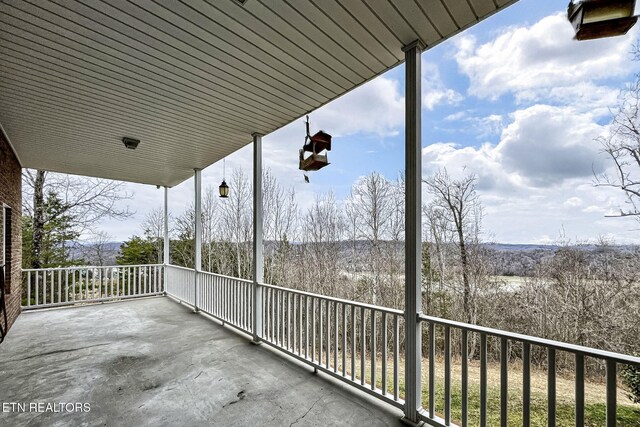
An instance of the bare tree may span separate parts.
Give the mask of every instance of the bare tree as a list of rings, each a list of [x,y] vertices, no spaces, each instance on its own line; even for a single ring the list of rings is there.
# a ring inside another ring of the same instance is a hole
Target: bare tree
[[[54,221],[60,216],[64,216],[68,219],[67,224],[78,234],[94,229],[101,219],[108,218],[125,219],[133,215],[127,208],[121,209],[118,203],[133,196],[124,190],[124,183],[108,180],[52,173],[46,171],[25,169],[23,173],[23,213],[32,218],[33,234],[31,252],[32,268],[40,268],[42,264],[41,254],[45,228],[48,223]],[[63,203],[53,212],[45,207],[47,194],[54,194]]]
[[[340,253],[341,241],[343,237],[345,223],[342,213],[338,207],[333,193],[327,193],[316,197],[313,204],[308,210],[304,216],[302,223],[305,246],[305,253],[301,254],[302,259],[300,273],[302,281],[310,291],[345,297],[345,290],[340,284],[341,257]]]
[[[118,250],[114,248],[112,244],[113,238],[109,233],[102,231],[96,231],[92,236],[90,240],[84,246],[84,252],[86,257],[86,261],[91,265],[101,266],[113,264]]]
[[[158,264],[162,263],[164,239],[164,212],[162,208],[155,208],[146,214],[142,224],[143,234],[149,239],[151,239],[156,247],[157,259]]]
[[[640,212],[638,204],[640,199],[640,75],[639,80],[621,92],[618,106],[613,118],[608,135],[600,137],[596,140],[601,144],[602,150],[613,163],[615,172],[611,175],[604,173],[596,176],[596,186],[620,188],[626,196],[626,207],[621,207],[617,215],[622,217],[633,216],[640,220]]]
[[[298,209],[295,199],[295,190],[291,187],[287,189],[280,184],[268,168],[263,174],[264,234],[268,247],[273,244],[273,247],[265,252],[265,279],[268,283],[283,284],[289,282],[292,252],[291,241],[295,238],[298,216]]]
[[[461,265],[463,293],[463,309],[467,323],[474,323],[474,315],[471,309],[471,300],[470,265],[467,244],[467,239],[471,236],[477,235],[477,218],[479,200],[476,191],[476,175],[469,175],[458,180],[451,178],[445,168],[424,181],[433,197],[432,203],[435,208],[441,209],[447,213],[446,217],[455,232]]]
[[[383,253],[384,239],[389,237],[389,228],[393,211],[392,188],[390,182],[381,174],[376,172],[361,178],[352,187],[349,203],[354,208],[355,224],[359,235],[369,243],[369,253],[368,266],[373,271],[369,285],[372,303],[378,303],[377,296],[383,285],[383,273],[381,269],[383,262]]]
[[[231,251],[233,264],[233,269],[227,273],[242,278],[250,278],[252,258],[251,251],[252,227],[252,189],[248,177],[242,169],[234,169],[229,183],[231,190],[228,198],[222,204],[223,226],[222,237],[232,245]]]

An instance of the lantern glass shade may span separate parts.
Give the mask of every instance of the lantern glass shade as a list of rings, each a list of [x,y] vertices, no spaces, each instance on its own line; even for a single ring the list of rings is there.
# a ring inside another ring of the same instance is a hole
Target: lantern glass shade
[[[224,198],[228,198],[229,192],[229,187],[224,179],[219,187],[219,197]]]
[[[583,0],[575,2],[570,2],[568,9],[568,17],[576,32],[576,39],[581,40],[588,40],[621,35],[626,34],[631,27],[636,23],[638,17],[633,15],[635,8],[635,0]]]

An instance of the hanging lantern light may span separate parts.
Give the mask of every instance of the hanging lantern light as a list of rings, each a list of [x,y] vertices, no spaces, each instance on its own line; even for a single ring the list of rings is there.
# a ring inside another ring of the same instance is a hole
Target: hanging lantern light
[[[588,40],[623,35],[627,33],[635,24],[639,17],[633,15],[635,8],[635,0],[583,0],[575,1],[573,0],[569,3],[567,12],[568,18],[575,30],[577,40]]]
[[[226,159],[223,159],[223,180],[220,186],[219,187],[219,197],[222,198],[228,198],[229,192],[229,187],[226,182],[225,178],[226,172]]]

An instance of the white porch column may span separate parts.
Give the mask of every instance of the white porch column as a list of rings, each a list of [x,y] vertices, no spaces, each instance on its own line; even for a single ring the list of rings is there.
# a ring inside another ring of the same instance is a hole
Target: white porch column
[[[168,282],[168,269],[170,252],[169,229],[169,225],[168,196],[168,187],[164,186],[164,231],[163,236],[164,240],[163,263],[164,275],[163,273],[164,281],[164,290],[166,295],[167,284]]]
[[[263,311],[262,288],[260,285],[264,279],[263,235],[263,205],[262,182],[262,135],[255,133],[253,135],[253,266],[253,303],[252,315],[253,343],[259,343],[262,337],[262,317]]]
[[[421,239],[422,235],[421,218],[421,187],[422,181],[421,168],[421,53],[423,46],[418,40],[404,48],[406,73],[405,90],[405,171],[406,175],[405,184],[405,320],[406,339],[405,346],[405,416],[402,420],[410,424],[418,424],[418,412],[421,408],[421,326],[418,316],[421,312],[422,303],[421,298]]]
[[[201,221],[202,217],[201,200],[201,169],[194,169],[195,173],[194,174],[195,212],[195,220],[194,235],[195,239],[194,256],[194,268],[195,272],[194,277],[195,277],[194,284],[194,308],[197,313],[199,311],[198,306],[199,295],[198,282],[199,276],[202,266],[201,258],[202,238],[202,225]]]

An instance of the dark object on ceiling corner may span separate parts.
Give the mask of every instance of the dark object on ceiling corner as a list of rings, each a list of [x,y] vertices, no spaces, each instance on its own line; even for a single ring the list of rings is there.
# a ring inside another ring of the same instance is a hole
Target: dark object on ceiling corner
[[[576,34],[575,38],[581,41],[624,35],[634,26],[637,21],[638,17],[633,15],[635,8],[636,0],[584,0],[572,1],[568,4],[567,15],[569,20],[574,28]]]

